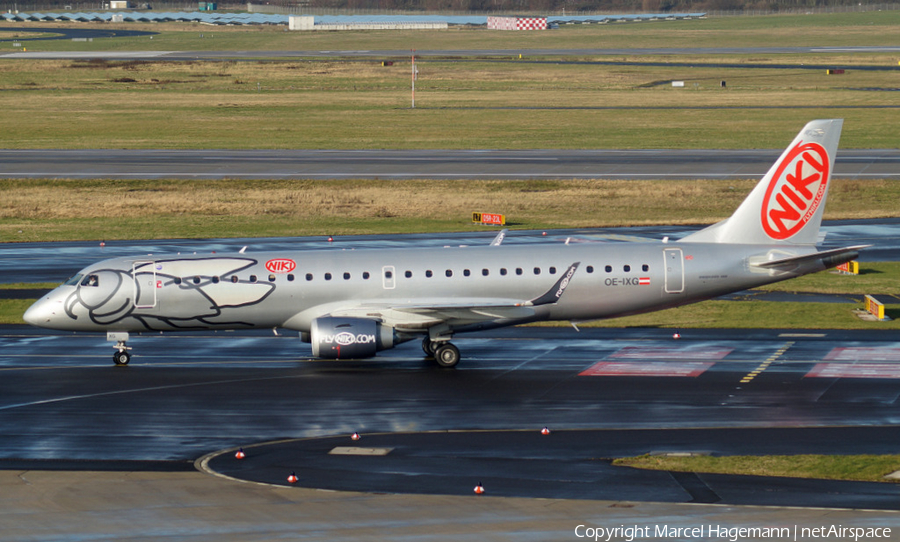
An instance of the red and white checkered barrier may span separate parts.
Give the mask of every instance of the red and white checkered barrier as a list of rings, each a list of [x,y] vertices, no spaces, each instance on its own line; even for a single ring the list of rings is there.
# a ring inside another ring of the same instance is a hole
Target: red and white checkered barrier
[[[487,25],[488,29],[505,30],[547,30],[547,17],[488,17],[488,21]]]

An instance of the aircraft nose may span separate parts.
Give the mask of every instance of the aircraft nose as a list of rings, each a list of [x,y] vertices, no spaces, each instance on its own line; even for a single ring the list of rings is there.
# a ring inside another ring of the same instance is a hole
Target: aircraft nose
[[[23,316],[24,321],[34,326],[41,327],[51,327],[56,311],[62,309],[62,302],[59,300],[55,300],[53,294],[51,293],[36,302],[27,309]]]

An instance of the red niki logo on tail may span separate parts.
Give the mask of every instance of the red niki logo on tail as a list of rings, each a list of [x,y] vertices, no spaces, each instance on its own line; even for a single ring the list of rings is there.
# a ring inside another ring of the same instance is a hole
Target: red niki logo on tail
[[[804,227],[816,212],[824,196],[828,184],[830,163],[826,150],[818,143],[805,143],[801,141],[789,151],[779,165],[768,186],[762,206],[761,221],[765,233],[775,240],[787,240]]]

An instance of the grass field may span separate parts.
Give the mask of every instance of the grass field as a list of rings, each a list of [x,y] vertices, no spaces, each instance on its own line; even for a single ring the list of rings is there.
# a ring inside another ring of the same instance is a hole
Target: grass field
[[[92,42],[32,42],[27,44],[29,50],[168,50],[176,51],[207,50],[301,51],[342,50],[538,49],[633,48],[679,47],[849,46],[899,45],[900,38],[894,30],[900,23],[900,11],[748,17],[725,17],[677,21],[661,21],[630,24],[586,25],[563,26],[559,30],[544,32],[509,32],[459,28],[442,31],[287,32],[283,27],[209,27],[198,23],[128,24],[103,24],[103,29],[118,28],[154,31],[161,34],[153,37],[97,39]],[[14,49],[10,43],[0,44],[0,51]],[[34,23],[16,23],[23,29]],[[39,23],[44,27],[52,27],[51,23]]]
[[[227,180],[206,182],[188,180],[0,180],[0,242],[24,241],[284,236],[455,231],[478,229],[471,222],[472,211],[504,213],[511,228],[530,229],[665,224],[709,224],[728,217],[756,184],[756,180],[634,181],[597,180],[467,181],[402,180],[268,181]],[[827,205],[825,219],[871,218],[900,215],[900,182],[880,180],[834,180]],[[435,212],[435,202],[441,202],[441,212]]]
[[[28,50],[351,50],[468,49],[476,51],[468,58],[420,58],[415,109],[411,109],[409,58],[400,57],[392,67],[382,67],[379,59],[356,59],[196,62],[70,61],[0,60],[0,148],[332,148],[336,149],[423,148],[500,149],[559,148],[779,148],[811,118],[845,118],[842,148],[895,148],[900,109],[894,92],[870,90],[900,88],[900,70],[894,53],[833,51],[806,55],[706,55],[558,57],[552,63],[531,63],[545,58],[479,59],[478,49],[594,49],[598,48],[895,45],[900,44],[900,11],[879,13],[770,17],[746,17],[604,26],[574,26],[546,32],[504,32],[473,29],[431,32],[357,32],[297,33],[274,28],[211,28],[179,24],[126,26],[163,32],[154,38],[99,39],[92,42],[30,42]],[[822,69],[756,69],[746,64],[815,64]],[[845,75],[827,76],[825,66],[848,66]],[[651,65],[647,62],[690,62],[689,66]],[[853,70],[859,65],[880,66],[888,71]],[[597,60],[634,62],[627,65],[597,64]],[[671,80],[685,80],[686,88],[671,88]],[[714,67],[718,61],[739,67]]]
[[[884,476],[900,470],[900,455],[868,455],[846,456],[834,455],[748,456],[711,456],[673,457],[645,455],[633,458],[625,458],[613,460],[614,465],[656,470],[709,473],[806,478],[885,482]]]

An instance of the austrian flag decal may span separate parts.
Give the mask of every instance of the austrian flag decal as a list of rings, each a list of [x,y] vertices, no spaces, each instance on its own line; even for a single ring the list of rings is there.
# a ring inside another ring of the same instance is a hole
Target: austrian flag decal
[[[777,240],[786,240],[801,230],[809,221],[816,212],[825,194],[829,177],[830,161],[826,151],[820,144],[811,142],[805,144],[801,141],[788,152],[777,168],[769,184],[763,201],[761,219],[763,229],[768,236]]]
[[[648,277],[640,277],[639,280],[639,285],[650,285],[651,283],[651,279]]]

